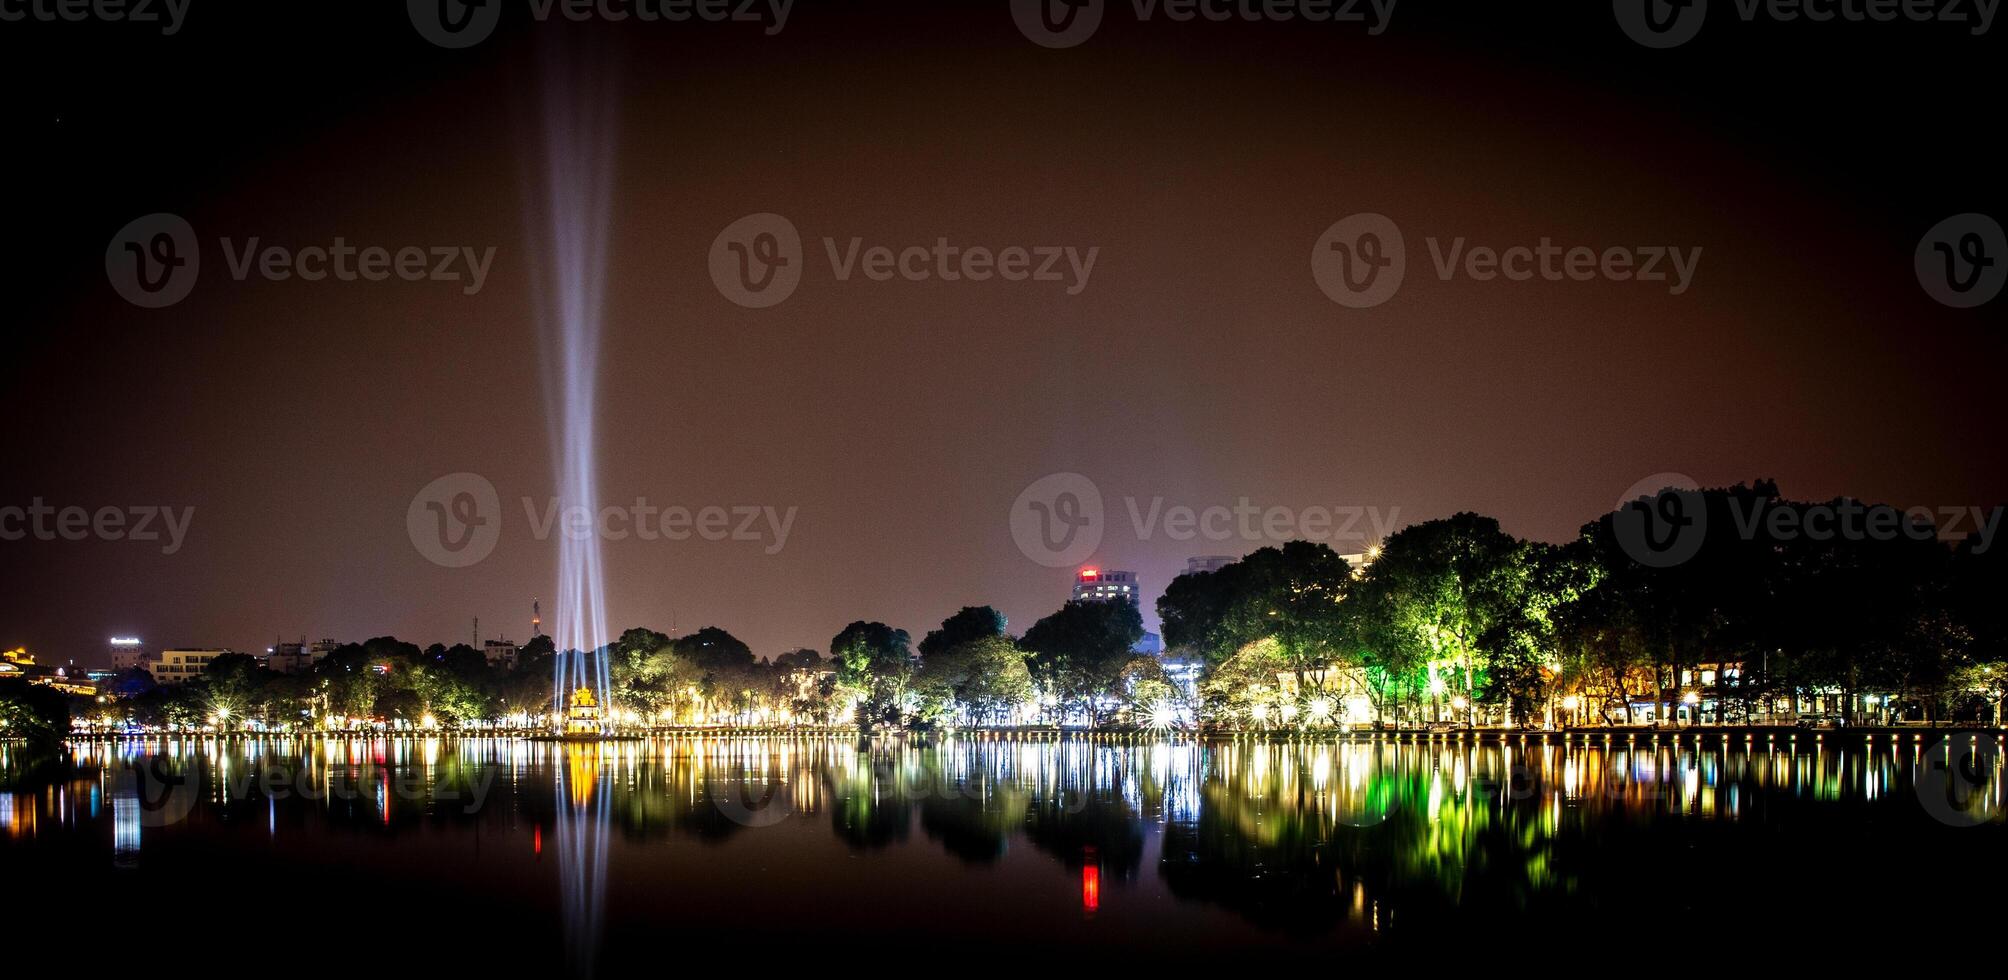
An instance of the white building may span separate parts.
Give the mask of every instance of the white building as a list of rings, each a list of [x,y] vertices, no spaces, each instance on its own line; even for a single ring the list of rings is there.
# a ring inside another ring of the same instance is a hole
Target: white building
[[[1140,584],[1135,574],[1127,571],[1107,570],[1083,568],[1073,586],[1073,599],[1084,601],[1099,601],[1120,600],[1140,609]]]
[[[214,659],[232,651],[225,649],[178,649],[161,651],[158,658],[148,668],[156,683],[163,685],[177,685],[199,676]]]
[[[484,641],[483,651],[488,664],[492,667],[515,668],[520,650],[514,642],[504,639]]]

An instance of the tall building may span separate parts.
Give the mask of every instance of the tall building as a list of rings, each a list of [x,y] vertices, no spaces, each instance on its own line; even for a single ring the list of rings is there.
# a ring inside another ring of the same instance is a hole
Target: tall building
[[[161,650],[157,661],[148,668],[156,683],[163,685],[177,685],[199,676],[214,659],[232,651],[218,648],[214,649],[189,649]]]
[[[136,637],[112,637],[109,641],[112,671],[120,672],[143,666],[146,659],[141,640]]]
[[[1087,601],[1122,600],[1141,608],[1140,585],[1135,574],[1127,571],[1107,570],[1084,568],[1080,572],[1073,589],[1073,599]]]

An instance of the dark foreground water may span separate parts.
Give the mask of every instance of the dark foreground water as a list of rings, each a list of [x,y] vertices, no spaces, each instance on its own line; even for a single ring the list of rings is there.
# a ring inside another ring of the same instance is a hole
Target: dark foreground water
[[[1986,955],[2000,937],[2008,879],[2001,758],[1991,736],[1888,746],[1786,744],[1583,746],[1414,744],[1226,745],[748,739],[633,742],[588,746],[481,739],[204,740],[74,744],[60,753],[0,746],[0,859],[14,940],[98,965],[172,975],[624,974],[640,970],[840,970],[1035,975],[1087,965],[1353,963],[1713,967],[1745,954],[1804,964],[1884,949],[1948,964]]]

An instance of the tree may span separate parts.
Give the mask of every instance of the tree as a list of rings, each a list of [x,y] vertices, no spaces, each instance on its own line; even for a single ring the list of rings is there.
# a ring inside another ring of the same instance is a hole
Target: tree
[[[744,709],[753,689],[758,686],[757,674],[758,662],[749,646],[722,628],[708,626],[671,641],[670,648],[682,663],[669,669],[686,694],[692,687],[698,691],[698,703],[714,714],[739,712]]]
[[[1225,607],[1228,632],[1243,644],[1271,639],[1286,671],[1294,672],[1299,692],[1320,689],[1349,632],[1349,623],[1343,603],[1353,575],[1349,563],[1326,545],[1294,540],[1279,548],[1265,547],[1218,572],[1231,591]]]
[[[1065,604],[1060,610],[1036,622],[1019,644],[1032,655],[1030,664],[1033,676],[1049,687],[1066,707],[1082,712],[1090,727],[1096,727],[1118,706],[1115,699],[1122,670],[1143,633],[1140,613],[1127,602],[1073,600]]]
[[[1158,659],[1150,656],[1132,657],[1121,673],[1118,686],[1133,724],[1167,728],[1185,706],[1179,688],[1172,680]]]
[[[1990,540],[1990,536],[1976,532],[1961,540],[1955,550],[1952,567],[1950,601],[1956,617],[1968,640],[1968,655],[1962,668],[1961,687],[1990,703],[1994,723],[1999,726],[2008,714],[2008,605],[2001,598],[2008,595],[2008,560],[2003,559],[2004,543]]]
[[[0,683],[0,737],[20,737],[40,745],[52,745],[67,737],[70,731],[70,709],[68,696],[51,687],[14,680]]]
[[[1196,652],[1208,665],[1218,665],[1230,657],[1248,640],[1237,632],[1229,615],[1240,589],[1235,564],[1218,570],[1182,574],[1171,582],[1157,603],[1166,646]]]
[[[995,723],[1006,719],[1014,708],[1033,699],[1034,690],[1024,651],[1006,636],[994,635],[973,638],[923,658],[912,682],[923,719],[931,721],[960,714],[974,724]]]
[[[1524,545],[1519,557],[1523,577],[1516,586],[1501,590],[1498,614],[1479,642],[1491,660],[1483,699],[1506,703],[1513,718],[1524,720],[1544,712],[1565,672],[1558,650],[1556,614],[1595,583],[1598,571],[1581,544],[1565,547],[1533,543]]]
[[[990,606],[963,607],[963,608],[943,621],[940,628],[928,632],[918,646],[918,651],[923,659],[957,646],[974,641],[1004,636],[1007,628],[1006,616]]]
[[[256,717],[268,722],[272,706],[267,695],[268,682],[274,675],[249,655],[240,653],[225,653],[214,658],[204,667],[202,678],[209,696],[209,712],[230,721]]]
[[[839,679],[860,697],[858,716],[860,727],[868,731],[880,724],[897,725],[902,721],[903,702],[914,670],[908,632],[881,623],[857,621],[850,624],[831,640],[831,656],[839,665]]]
[[[1361,641],[1383,665],[1406,671],[1419,667],[1429,673],[1426,689],[1439,704],[1450,690],[1461,690],[1466,700],[1466,717],[1469,721],[1484,664],[1484,640],[1517,601],[1526,584],[1525,551],[1520,542],[1501,531],[1496,519],[1462,512],[1451,517],[1412,525],[1391,536],[1352,593],[1360,602],[1354,624]]]

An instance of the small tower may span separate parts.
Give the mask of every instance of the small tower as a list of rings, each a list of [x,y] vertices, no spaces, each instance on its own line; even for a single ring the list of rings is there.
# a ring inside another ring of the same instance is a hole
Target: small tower
[[[569,735],[598,735],[602,733],[601,710],[593,693],[589,688],[582,686],[571,695],[565,733]]]
[[[541,627],[541,615],[540,600],[533,597],[533,615],[531,627],[531,639],[533,640],[539,636],[543,635]]]

